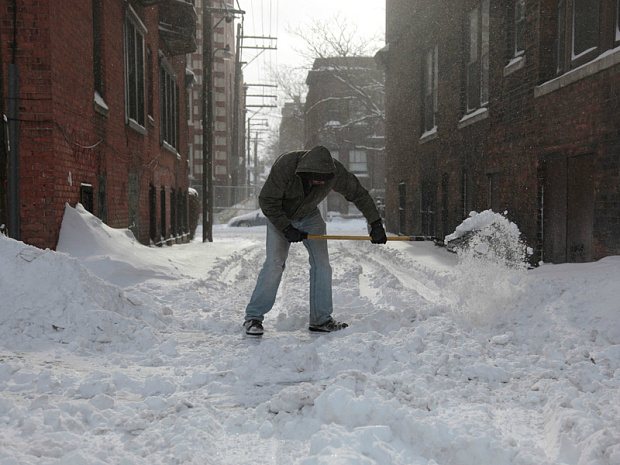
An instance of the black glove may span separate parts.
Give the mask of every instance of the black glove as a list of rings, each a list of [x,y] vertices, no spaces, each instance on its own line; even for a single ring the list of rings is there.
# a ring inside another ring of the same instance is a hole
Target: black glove
[[[371,238],[371,242],[374,244],[384,244],[387,242],[387,238],[385,230],[382,224],[381,219],[380,219],[370,224],[371,228],[370,232]]]
[[[296,242],[300,242],[308,238],[308,233],[300,230],[296,228],[289,224],[283,231],[286,239],[291,243]]]

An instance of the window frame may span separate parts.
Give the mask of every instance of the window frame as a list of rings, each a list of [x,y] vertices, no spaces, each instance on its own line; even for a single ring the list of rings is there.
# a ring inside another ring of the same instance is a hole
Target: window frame
[[[104,37],[103,33],[102,14],[103,10],[101,0],[92,0],[93,32],[93,67],[94,87],[95,91],[100,95],[102,99],[105,98],[105,93],[103,71],[103,46],[102,42]]]
[[[488,106],[489,99],[490,19],[490,0],[480,0],[475,7],[467,12],[464,28],[464,94],[464,114],[468,115]]]
[[[124,27],[125,95],[125,109],[126,123],[134,129],[142,133],[146,134],[146,66],[145,37],[147,29],[129,5],[125,14]]]
[[[616,5],[616,16],[615,37],[615,41],[616,43],[620,42],[620,0],[617,0]]]
[[[525,33],[527,21],[526,8],[526,0],[515,0],[514,2],[513,23],[512,58],[516,58],[525,55]]]
[[[571,52],[572,62],[583,56],[594,51],[600,47],[601,43],[601,5],[600,0],[573,0],[572,17],[572,48]],[[596,24],[596,32],[586,37],[595,39],[595,43],[588,44],[579,51],[576,51],[576,42],[578,39],[578,35],[588,30],[592,27],[592,23],[588,21],[587,25],[581,24],[579,29],[576,24],[577,12],[578,5],[583,8],[586,5],[591,8],[594,4],[597,7],[596,18],[592,18]]]
[[[428,49],[424,55],[422,66],[422,120],[422,132],[425,134],[437,129],[438,100],[438,79],[439,67],[438,63],[439,57],[438,44],[436,44]]]
[[[174,70],[163,55],[160,60],[159,73],[160,109],[160,137],[162,145],[177,153],[179,148],[179,123],[180,119],[179,106],[179,92],[178,77]]]
[[[604,18],[605,14],[605,6],[601,0],[558,0],[556,8],[556,43],[555,47],[556,55],[556,68],[555,73],[557,77],[591,61],[601,54],[608,46],[610,31],[611,25],[606,26]],[[587,19],[577,25],[579,7],[598,9],[590,20],[594,19],[595,27],[591,27],[593,22],[586,23]],[[617,24],[611,42],[620,40],[620,31]],[[591,44],[577,48],[580,37],[585,40],[591,40]],[[582,34],[588,31],[592,31],[588,37]],[[618,24],[618,11],[616,11],[616,22]],[[620,9],[620,2],[618,2],[616,10]]]
[[[366,150],[349,150],[349,171],[353,173],[360,174],[368,174],[368,158]]]

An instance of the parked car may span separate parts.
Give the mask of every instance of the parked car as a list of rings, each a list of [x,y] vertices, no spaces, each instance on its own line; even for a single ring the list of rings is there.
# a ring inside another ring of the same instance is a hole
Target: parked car
[[[232,218],[227,224],[231,227],[243,227],[262,226],[266,225],[268,220],[264,215],[260,209],[258,209],[249,213]]]

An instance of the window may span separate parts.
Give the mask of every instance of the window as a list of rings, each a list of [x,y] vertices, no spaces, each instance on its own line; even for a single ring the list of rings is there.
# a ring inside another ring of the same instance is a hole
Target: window
[[[398,187],[399,197],[399,219],[398,230],[400,235],[405,235],[407,230],[406,225],[407,216],[406,213],[407,200],[406,193],[406,182],[400,182]]]
[[[564,72],[566,67],[566,49],[565,45],[566,39],[566,10],[567,12],[566,0],[561,0],[558,2],[557,19],[557,66],[556,73],[560,74]]]
[[[573,44],[572,57],[574,59],[598,47],[599,41],[599,23],[600,7],[599,0],[574,0],[573,7]]]
[[[147,49],[147,70],[146,74],[147,78],[147,108],[148,114],[151,119],[153,118],[153,97],[154,99],[153,90],[153,57],[152,52],[150,46]]]
[[[100,173],[98,179],[97,215],[100,219],[106,223],[108,222],[107,194],[107,179],[104,173]]]
[[[146,29],[141,23],[135,14],[128,14],[125,21],[125,71],[126,103],[126,117],[131,126],[136,125],[143,128],[145,125],[145,65],[144,36]],[[134,13],[130,8],[129,13]]]
[[[435,236],[436,203],[437,187],[435,181],[426,180],[422,180],[420,184],[420,224],[423,236]]]
[[[349,124],[366,124],[367,115],[368,111],[367,112],[366,105],[361,100],[356,98],[352,98],[349,102]]]
[[[469,188],[468,190],[469,182],[469,177],[468,173],[464,172],[462,174],[461,196],[462,214],[462,218],[467,218],[471,211],[469,193]]]
[[[562,74],[591,60],[598,55],[601,43],[606,42],[603,38],[610,34],[601,29],[601,0],[559,0],[557,6],[556,67],[556,74]],[[618,37],[618,31],[615,36]]]
[[[103,37],[102,30],[102,13],[101,0],[93,0],[92,3],[93,25],[93,61],[94,83],[95,91],[103,98],[105,97],[103,85],[103,71],[102,48],[102,41]]]
[[[166,195],[165,188],[166,187],[162,186],[160,192],[160,233],[162,242],[166,240],[167,238],[166,214]]]
[[[618,0],[616,8],[616,20],[615,39],[616,41],[620,41],[620,0]]]
[[[340,104],[339,100],[335,99],[330,99],[328,98],[325,102],[323,108],[327,116],[326,126],[333,126],[341,124],[341,117]]]
[[[365,151],[357,150],[351,150],[349,153],[349,171],[356,173],[367,173],[368,170],[367,165],[367,155]]]
[[[178,128],[179,118],[178,95],[179,93],[176,81],[177,78],[171,66],[162,58],[160,70],[160,96],[161,108],[160,113],[162,142],[166,143],[174,149],[178,149]]]
[[[516,0],[514,8],[513,47],[513,56],[516,57],[523,55],[525,51],[525,26],[526,22],[525,5],[525,0]]]
[[[466,113],[470,113],[488,104],[489,94],[489,38],[490,14],[489,0],[481,0],[480,5],[468,13],[465,29],[466,36],[464,42],[466,47],[465,76],[465,109]]]
[[[149,188],[149,235],[151,243],[155,244],[157,241],[156,233],[157,234],[156,209],[156,189],[154,185],[150,183]]]
[[[94,199],[93,188],[92,184],[85,183],[81,183],[80,190],[80,201],[84,208],[89,212],[94,214]]]
[[[423,99],[423,120],[424,126],[423,131],[426,132],[433,130],[437,124],[436,120],[438,105],[438,46],[436,45],[427,51],[423,65],[423,84],[424,88]]]

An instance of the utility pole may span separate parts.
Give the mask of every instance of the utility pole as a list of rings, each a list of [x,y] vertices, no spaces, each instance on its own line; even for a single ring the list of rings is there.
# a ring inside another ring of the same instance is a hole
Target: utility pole
[[[233,127],[232,156],[233,168],[231,171],[231,179],[232,187],[231,202],[234,206],[237,202],[236,190],[239,183],[239,172],[241,168],[241,163],[242,158],[240,155],[239,145],[240,139],[239,125],[240,113],[240,107],[241,63],[241,56],[242,24],[238,23],[237,28],[235,63],[233,106]]]
[[[270,104],[268,105],[263,104],[246,104],[246,108],[275,108],[278,106]],[[246,84],[247,87],[254,87],[273,88],[277,88],[278,86],[274,84]],[[246,94],[247,97],[252,97],[273,98],[277,98],[277,96],[272,94],[268,95],[264,94]]]
[[[254,186],[258,187],[259,174],[258,159],[258,142],[259,134],[267,130],[268,128],[268,122],[266,118],[262,118],[253,121],[251,116],[248,120],[247,126],[248,154],[248,162],[253,159],[254,168],[252,171],[254,175]],[[251,144],[250,144],[252,132],[255,134],[254,141],[254,157],[251,156]],[[252,173],[248,169],[248,177]]]
[[[203,13],[202,17],[203,25],[203,32],[202,36],[203,44],[203,69],[202,110],[203,122],[202,147],[203,145],[202,200],[203,229],[202,236],[203,242],[213,242],[212,229],[213,224],[212,217],[213,209],[212,150],[212,114],[213,110],[212,103],[212,43],[213,39],[212,34],[212,20],[211,9],[207,4],[209,0],[203,0]]]
[[[258,150],[258,131],[255,136],[254,145],[254,180],[257,187],[259,184],[259,175],[258,156],[257,154]]]
[[[241,49],[257,49],[262,51],[269,50],[277,50],[276,44],[277,38],[266,36],[242,36],[242,39],[253,39],[255,45],[241,45]],[[278,105],[252,104],[247,104],[247,97],[278,98],[274,95],[266,95],[248,94],[247,89],[254,86],[261,87],[277,87],[277,85],[263,84],[244,84],[245,91],[244,112],[249,108],[276,108]],[[248,167],[247,172],[247,182],[250,186],[250,178],[251,172],[249,168],[251,158],[251,136],[252,126],[251,122],[252,118],[260,110],[256,110],[254,114],[247,119],[247,157],[246,162]],[[259,181],[258,150],[258,137],[259,131],[256,130],[254,144],[254,171],[254,187],[257,188]],[[263,125],[268,126],[266,118]]]
[[[202,198],[203,232],[203,242],[213,242],[213,204],[214,200],[213,185],[213,116],[212,77],[214,53],[213,46],[213,30],[224,20],[231,23],[236,13],[245,14],[243,10],[233,10],[226,8],[216,8],[209,6],[210,0],[203,0],[203,9],[202,13],[203,29],[203,76],[202,101],[203,157],[203,174],[202,178],[203,186]],[[212,13],[220,13],[225,15],[213,27],[212,20]]]

